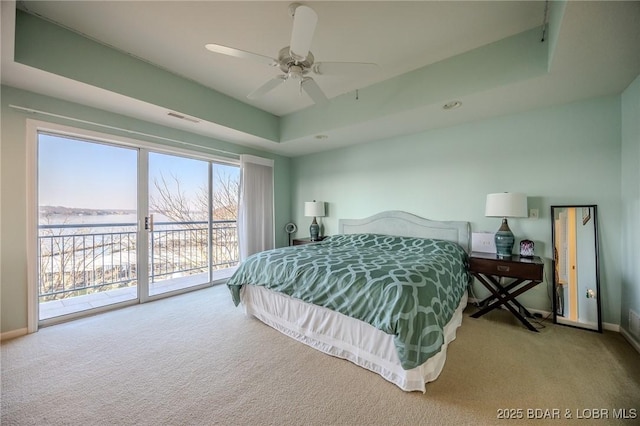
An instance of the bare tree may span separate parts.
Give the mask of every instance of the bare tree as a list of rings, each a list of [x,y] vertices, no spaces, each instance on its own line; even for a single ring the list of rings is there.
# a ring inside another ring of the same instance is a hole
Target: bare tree
[[[150,201],[149,206],[151,211],[156,212],[165,216],[176,222],[194,222],[206,220],[206,212],[208,211],[207,192],[206,188],[201,188],[195,197],[189,197],[187,193],[183,190],[180,178],[173,174],[168,179],[161,173],[159,178],[154,178],[153,182],[157,195],[150,196]]]
[[[183,190],[180,178],[173,174],[168,179],[161,173],[160,178],[155,178],[153,183],[158,195],[150,197],[150,209],[167,217],[176,222],[190,222],[207,220],[206,213],[209,209],[208,198],[208,188],[204,186],[199,187],[196,195],[192,198]],[[239,179],[228,174],[223,176],[216,170],[212,194],[212,220],[236,220],[238,211]]]
[[[212,205],[213,205],[213,216],[214,220],[237,220],[239,197],[239,177],[229,175],[221,176],[219,172],[216,172],[216,178],[214,182]]]
[[[189,269],[195,273],[205,271],[208,264],[208,234],[207,229],[209,205],[209,188],[202,185],[194,195],[190,196],[183,189],[179,176],[172,175],[168,178],[161,174],[159,178],[153,180],[156,196],[150,197],[150,209],[177,223],[171,229],[179,228],[190,236],[186,239],[182,239],[168,230],[158,230],[155,243],[160,262],[173,263],[172,269]],[[237,232],[235,222],[237,220],[239,181],[237,177],[230,175],[222,175],[217,169],[212,194],[212,208],[213,234],[211,240],[211,249],[216,267],[226,267],[234,265],[237,261]]]
[[[60,223],[50,226],[50,215],[42,215],[40,220],[45,223],[39,233],[39,276],[39,294],[41,301],[57,300],[81,294],[86,294],[134,285],[136,280],[135,255],[135,231],[106,229],[101,233],[92,233],[90,227],[68,224],[68,216]]]

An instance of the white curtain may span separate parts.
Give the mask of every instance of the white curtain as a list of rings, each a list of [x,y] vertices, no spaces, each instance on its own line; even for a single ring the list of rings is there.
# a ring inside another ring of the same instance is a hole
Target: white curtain
[[[247,155],[240,155],[240,162],[241,170],[239,212],[238,217],[238,233],[240,262],[252,254],[274,248],[275,244],[274,209],[274,185],[273,160]]]

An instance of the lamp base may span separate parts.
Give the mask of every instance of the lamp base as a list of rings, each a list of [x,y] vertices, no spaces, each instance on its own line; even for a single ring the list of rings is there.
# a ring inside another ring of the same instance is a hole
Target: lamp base
[[[318,241],[319,239],[319,226],[317,222],[315,216],[312,223],[310,226],[310,241]]]
[[[495,235],[495,242],[497,253],[497,257],[502,258],[507,258],[511,257],[515,240],[513,234],[508,226],[507,218],[503,218],[501,226]]]

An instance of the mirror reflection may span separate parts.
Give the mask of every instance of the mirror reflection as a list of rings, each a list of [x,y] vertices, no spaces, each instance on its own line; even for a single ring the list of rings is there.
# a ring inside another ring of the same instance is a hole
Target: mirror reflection
[[[560,324],[600,331],[602,331],[600,312],[601,311],[599,281],[598,249],[596,205],[587,205],[583,206],[551,206],[553,248],[554,250],[554,276],[553,280],[554,296],[553,300],[554,322]]]

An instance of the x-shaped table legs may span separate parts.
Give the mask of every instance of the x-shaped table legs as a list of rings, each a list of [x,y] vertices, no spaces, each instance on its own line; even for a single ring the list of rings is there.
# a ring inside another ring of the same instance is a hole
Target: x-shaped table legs
[[[539,332],[526,318],[521,315],[519,309],[523,310],[525,314],[531,317],[531,313],[515,299],[519,295],[529,290],[542,281],[529,281],[522,279],[517,279],[506,286],[502,286],[493,276],[485,276],[481,274],[472,274],[493,294],[479,303],[482,305],[489,303],[486,307],[475,313],[470,317],[477,318],[502,305],[509,309],[513,315],[517,317],[530,331]],[[510,292],[525,282],[525,285],[512,292]]]

